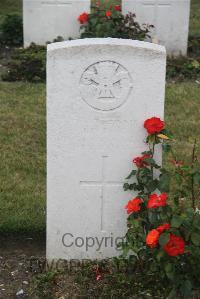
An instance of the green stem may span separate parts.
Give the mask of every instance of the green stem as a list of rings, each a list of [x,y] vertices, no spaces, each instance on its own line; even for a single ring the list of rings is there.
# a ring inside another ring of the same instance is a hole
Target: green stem
[[[155,140],[152,145],[152,149],[149,144],[149,147],[152,153],[152,158],[154,158],[155,150]],[[154,169],[152,165],[151,167],[152,179],[154,178],[154,174],[153,169]],[[155,137],[156,139],[156,136]]]
[[[195,197],[194,182],[194,177],[192,173],[191,180],[191,185],[192,201],[192,206],[194,210],[195,208],[195,204],[196,200]],[[193,171],[195,160],[196,148],[196,144],[197,142],[195,138],[193,149],[192,152],[192,163],[191,168]]]

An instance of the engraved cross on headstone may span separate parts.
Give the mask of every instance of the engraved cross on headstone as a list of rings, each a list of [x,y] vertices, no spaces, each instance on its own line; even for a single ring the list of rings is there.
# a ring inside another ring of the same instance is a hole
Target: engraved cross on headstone
[[[89,187],[87,186],[96,187],[101,187],[101,214],[100,229],[103,233],[105,231],[104,227],[104,223],[105,201],[106,200],[105,195],[105,188],[108,186],[123,186],[124,182],[120,181],[115,181],[109,180],[111,181],[106,181],[106,177],[107,161],[108,156],[102,156],[102,165],[101,176],[101,180],[99,181],[80,181],[80,183],[82,186]]]

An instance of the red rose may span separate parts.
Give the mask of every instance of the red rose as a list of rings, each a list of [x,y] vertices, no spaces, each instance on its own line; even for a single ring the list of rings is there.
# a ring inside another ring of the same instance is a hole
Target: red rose
[[[112,11],[108,10],[106,12],[106,17],[110,17],[111,16],[111,12]]]
[[[164,129],[165,125],[165,124],[161,119],[156,117],[151,117],[153,118],[147,119],[144,123],[144,127],[147,131],[149,134],[153,134],[158,133]]]
[[[159,233],[160,234],[161,234],[166,230],[170,228],[170,224],[168,223],[166,223],[162,225],[156,228],[156,229]]]
[[[144,167],[149,165],[144,161],[144,159],[149,158],[151,158],[151,155],[147,154],[144,155],[140,157],[137,157],[133,159],[133,163],[135,163],[135,165],[139,168]]]
[[[78,17],[78,21],[82,24],[86,23],[87,22],[89,18],[89,14],[84,12],[85,13],[83,13]]]
[[[185,250],[185,244],[184,240],[180,237],[172,234],[170,234],[170,239],[165,245],[163,248],[166,253],[170,256],[176,256],[180,254],[183,254]]]
[[[117,11],[121,11],[121,5],[115,5],[115,10]]]
[[[140,204],[141,206],[142,200],[139,198],[135,198],[131,200],[130,200],[126,206],[125,205],[125,209],[127,209],[127,213],[130,214],[134,212],[136,212],[140,211],[141,207]]]
[[[148,234],[146,238],[146,244],[151,248],[153,248],[157,246],[160,234],[159,233],[156,229],[152,229],[154,230],[151,230]]]
[[[170,224],[168,223],[166,223],[160,226],[155,229],[151,230],[148,234],[146,238],[146,243],[149,247],[153,248],[157,246],[160,235],[166,230],[170,228]]]
[[[159,197],[157,194],[154,194],[150,195],[148,202],[147,208],[148,207],[149,208],[155,208],[159,207],[166,206],[167,199],[168,195],[166,193],[162,193]]]

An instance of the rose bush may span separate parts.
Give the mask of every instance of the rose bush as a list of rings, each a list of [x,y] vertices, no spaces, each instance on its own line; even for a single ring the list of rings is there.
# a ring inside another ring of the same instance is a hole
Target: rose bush
[[[129,216],[127,221],[128,229],[126,236],[126,242],[122,245],[124,250],[124,254],[135,260],[135,268],[139,267],[147,281],[159,281],[165,291],[166,298],[176,298],[189,296],[192,290],[199,287],[200,259],[200,215],[199,206],[200,184],[200,171],[198,165],[198,160],[196,154],[196,141],[191,156],[191,164],[187,165],[181,160],[177,159],[172,148],[173,140],[173,136],[165,127],[164,121],[157,117],[153,117],[144,121],[144,127],[147,132],[146,142],[148,149],[140,156],[133,158],[133,162],[134,168],[126,179],[124,186],[124,190],[129,192],[133,191],[137,194],[125,207]],[[155,159],[155,152],[162,147],[172,163],[170,170],[166,169],[158,164]],[[173,191],[169,188],[173,184]]]
[[[81,36],[82,38],[91,37],[109,37],[118,38],[131,39],[144,40],[147,36],[153,26],[151,25],[144,25],[140,26],[138,22],[136,22],[135,18],[135,14],[130,13],[124,16],[121,11],[121,6],[119,5],[110,6],[108,10],[99,0],[92,8],[92,12],[89,14],[85,12],[81,14],[78,18],[78,20],[81,25],[81,32],[82,30]]]

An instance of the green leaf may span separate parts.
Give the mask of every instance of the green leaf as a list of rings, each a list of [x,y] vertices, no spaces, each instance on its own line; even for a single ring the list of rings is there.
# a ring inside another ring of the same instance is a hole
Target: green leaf
[[[171,145],[166,143],[163,143],[162,146],[163,151],[166,153],[170,152],[171,148]]]
[[[138,228],[140,225],[140,221],[136,219],[132,218],[129,220],[129,222],[133,227]]]
[[[165,272],[172,272],[173,268],[173,265],[170,263],[168,263],[164,266]]]
[[[156,138],[155,134],[151,134],[153,135],[148,135],[147,140],[146,138],[146,143],[154,143],[156,139]]]
[[[191,234],[191,239],[193,243],[195,246],[199,246],[200,244],[200,235],[199,234],[194,232],[194,233]]]
[[[141,168],[138,172],[138,182],[142,184],[147,184],[149,180],[152,180],[152,174],[150,169],[146,168]]]
[[[137,173],[137,171],[136,170],[132,170],[130,174],[125,178],[128,179],[129,179]]]
[[[157,213],[149,211],[148,214],[149,222],[154,225],[155,224],[156,224],[158,220]]]
[[[193,174],[193,179],[195,184],[200,185],[200,171],[199,173],[198,171]]]
[[[158,185],[158,189],[162,192],[169,192],[170,186],[170,182],[171,178],[168,172],[165,172],[161,174],[159,178]]]
[[[168,293],[167,299],[172,299],[176,298],[177,293],[176,289],[172,289],[169,294]]]
[[[168,130],[167,129],[163,129],[160,133],[161,133],[167,136],[171,139],[173,138],[173,134]]]
[[[159,239],[159,243],[162,247],[163,246],[168,242],[170,238],[170,234],[168,233],[165,233],[161,234],[161,235]]]
[[[164,255],[165,255],[164,251],[159,251],[159,252],[156,256],[156,258],[159,262]]]
[[[190,167],[186,165],[185,165],[181,167],[181,170],[188,171],[190,170]]]
[[[141,153],[143,154],[141,155],[152,155],[152,151],[145,151]]]
[[[160,166],[156,164],[155,160],[152,158],[145,158],[143,161],[147,163],[147,164],[156,168],[160,168]]]
[[[126,183],[123,185],[124,192],[125,191],[129,190],[129,185],[130,184]]]
[[[139,190],[135,188],[137,188],[137,184],[135,183],[129,185],[129,190]]]
[[[192,283],[188,280],[184,280],[182,284],[180,290],[184,298],[188,298],[191,294],[192,290]]]
[[[175,178],[178,184],[180,185],[182,182],[182,177],[179,173],[175,173]]]
[[[175,274],[174,272],[166,272],[167,277],[168,277],[171,281],[174,280]]]
[[[136,252],[132,249],[129,250],[130,257],[129,258],[132,256],[136,257],[139,261],[139,258],[137,252]]]
[[[155,180],[153,181],[149,181],[146,185],[146,187],[150,193],[151,193],[156,190],[157,186],[157,181]]]
[[[174,215],[171,222],[171,226],[175,228],[179,228],[183,222],[183,220],[180,216],[176,215]]]

